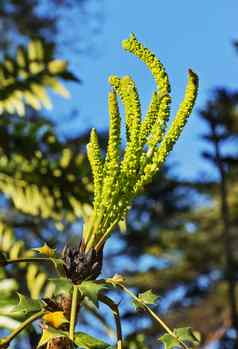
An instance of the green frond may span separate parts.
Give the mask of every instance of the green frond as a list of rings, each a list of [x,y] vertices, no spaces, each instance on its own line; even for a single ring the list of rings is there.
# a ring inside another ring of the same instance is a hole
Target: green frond
[[[96,211],[98,209],[100,205],[101,195],[103,176],[103,163],[101,155],[100,146],[99,146],[97,133],[95,129],[92,129],[90,136],[90,141],[87,147],[88,158],[89,160],[93,175],[94,185],[94,207]]]
[[[65,97],[69,97],[69,93],[65,88],[58,80],[60,78],[64,79],[66,75],[69,76],[67,62],[62,60],[53,59],[52,55],[43,44],[40,40],[33,40],[26,48],[21,46],[17,50],[16,59],[6,56],[0,66],[0,114],[6,112],[11,114],[15,113],[23,117],[25,113],[25,105],[29,105],[33,108],[38,110],[44,107],[50,109],[51,107],[51,103],[46,90],[50,88],[55,92]],[[74,78],[72,74],[70,78]]]
[[[40,188],[36,185],[32,185],[23,180],[19,180],[10,176],[0,173],[0,191],[4,193],[7,197],[11,199],[15,207],[22,212],[35,216],[41,215],[44,218],[55,218],[56,220],[57,214],[53,213],[55,209],[55,201],[51,194],[53,194],[46,188]]]
[[[20,263],[19,267],[24,276],[26,285],[29,291],[31,298],[36,299],[40,297],[51,297],[55,289],[55,285],[50,281],[48,279],[48,275],[44,272],[42,267],[33,263],[29,264],[24,263]],[[10,259],[26,258],[32,256],[32,251],[27,250],[25,243],[21,240],[17,239],[12,228],[3,222],[0,222],[0,252],[4,252]]]
[[[44,56],[45,54],[43,46],[41,42],[42,41],[36,40],[32,40],[28,45],[28,52],[29,58],[31,61],[35,61],[36,60],[40,61],[40,62],[44,60]]]

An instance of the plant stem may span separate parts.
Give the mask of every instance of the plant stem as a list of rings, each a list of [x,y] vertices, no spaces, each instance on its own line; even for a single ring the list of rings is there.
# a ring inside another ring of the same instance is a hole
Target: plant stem
[[[122,331],[120,317],[118,306],[108,297],[104,295],[100,294],[98,296],[99,301],[100,301],[107,305],[112,311],[115,321],[116,327],[117,345],[117,349],[123,349],[122,335]]]
[[[3,264],[4,265],[12,264],[17,263],[31,263],[31,262],[35,263],[39,263],[43,261],[47,261],[50,262],[52,261],[48,258],[44,257],[34,257],[30,258],[26,258],[12,259],[1,261]]]
[[[186,344],[182,341],[181,341],[179,337],[177,337],[173,330],[171,330],[157,314],[147,305],[142,302],[141,301],[137,296],[126,287],[122,284],[121,283],[117,285],[134,299],[134,300],[142,305],[142,306],[152,318],[154,318],[168,334],[174,338],[184,349],[189,349]]]
[[[45,314],[45,310],[41,310],[40,312],[36,313],[23,322],[20,326],[15,329],[9,336],[5,337],[5,339],[0,340],[0,348],[4,348],[8,346],[13,339],[23,330],[30,324],[34,321],[41,317]]]
[[[70,341],[74,341],[74,332],[76,319],[77,315],[77,311],[78,295],[78,289],[77,285],[74,285],[73,288],[72,302],[71,307],[70,320],[69,337],[72,340]]]

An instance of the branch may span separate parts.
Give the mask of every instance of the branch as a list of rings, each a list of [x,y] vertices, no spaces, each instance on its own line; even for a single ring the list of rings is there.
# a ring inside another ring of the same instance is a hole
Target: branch
[[[72,302],[71,306],[70,323],[69,333],[69,337],[72,341],[73,343],[74,339],[74,330],[76,321],[77,313],[78,295],[78,289],[77,285],[74,285],[73,288]]]
[[[117,305],[108,297],[104,295],[100,294],[98,296],[99,301],[100,301],[108,306],[112,311],[115,321],[116,327],[117,345],[117,349],[123,349],[122,334],[121,324],[119,310]]]
[[[11,341],[23,330],[31,323],[44,315],[46,311],[45,310],[41,310],[41,311],[36,313],[30,317],[26,320],[18,327],[8,336],[3,339],[0,340],[0,348],[7,348]]]
[[[44,262],[52,262],[50,258],[40,257],[34,257],[30,258],[24,258],[12,259],[0,260],[0,266],[4,266],[9,264],[22,263],[40,263],[43,261]]]
[[[157,321],[166,332],[172,337],[185,349],[189,349],[185,343],[177,336],[176,335],[173,330],[171,330],[157,314],[147,305],[140,300],[137,296],[121,283],[116,284],[124,291],[133,298],[136,302],[141,304],[143,308],[153,319]]]

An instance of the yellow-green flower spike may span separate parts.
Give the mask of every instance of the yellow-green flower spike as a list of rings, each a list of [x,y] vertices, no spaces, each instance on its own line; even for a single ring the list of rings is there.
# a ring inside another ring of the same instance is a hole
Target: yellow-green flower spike
[[[96,211],[100,206],[101,190],[103,174],[103,164],[101,156],[100,146],[99,146],[97,133],[95,129],[92,129],[90,136],[90,142],[87,146],[87,151],[88,157],[92,171],[93,175],[94,185],[94,207]]]
[[[186,123],[189,116],[192,111],[197,96],[198,88],[198,76],[189,68],[188,75],[188,80],[183,101],[180,105],[175,117],[169,130],[162,142],[158,152],[158,157],[164,161],[167,155],[162,154],[168,154],[179,137]]]
[[[168,117],[169,110],[168,103],[168,97],[165,95],[160,99],[159,108],[156,121],[155,122],[152,128],[150,137],[148,140],[148,146],[153,149],[161,141],[164,134]]]
[[[108,99],[108,106],[110,119],[109,136],[106,158],[103,171],[103,177],[102,202],[103,206],[108,207],[112,194],[113,187],[120,165],[120,141],[121,143],[120,134],[120,118],[119,109],[117,101],[117,97],[114,90],[109,92]]]
[[[153,147],[161,140],[162,133],[162,129],[164,128],[169,117],[171,100],[170,93],[170,85],[168,76],[164,67],[158,58],[150,50],[143,46],[143,44],[139,42],[133,33],[128,39],[123,41],[122,44],[123,48],[136,56],[147,65],[155,79],[157,87],[158,97],[160,101],[160,110],[157,121],[157,125],[154,125],[153,133],[150,142],[150,146]]]
[[[134,132],[135,128],[138,129],[141,118],[141,113],[140,102],[136,86],[132,78],[128,76],[125,76],[121,79],[115,76],[111,76],[109,79],[109,83],[113,86],[120,97],[124,106],[125,110],[126,127],[127,135],[127,139],[130,140],[130,133]]]
[[[138,171],[138,166],[140,158],[142,148],[139,139],[140,135],[141,119],[141,112],[139,98],[137,92],[134,81],[129,77],[127,76],[121,79],[121,86],[124,96],[124,103],[126,107],[127,123],[128,128],[130,136],[125,152],[124,158],[122,162],[121,168],[121,172],[124,177],[133,179]]]
[[[189,70],[188,75],[188,81],[187,86],[185,92],[184,98],[175,117],[169,130],[166,135],[163,139],[159,148],[157,148],[155,152],[151,162],[146,165],[144,171],[144,175],[140,178],[135,187],[135,191],[136,193],[142,190],[143,186],[150,181],[156,172],[158,172],[162,165],[165,161],[167,157],[173,146],[179,137],[193,108],[197,96],[198,88],[198,78],[196,74],[191,70]]]
[[[149,67],[156,80],[157,88],[144,119],[141,122],[141,114],[140,101],[134,81],[128,76],[121,78],[112,75],[108,80],[114,89],[109,93],[108,103],[110,119],[109,139],[106,157],[104,166],[101,156],[96,131],[92,129],[88,151],[88,156],[93,171],[95,197],[93,214],[86,222],[83,232],[87,250],[93,247],[100,249],[121,219],[125,217],[135,197],[159,170],[180,135],[194,104],[198,88],[198,78],[190,69],[184,98],[168,132],[166,134],[166,124],[169,116],[171,99],[169,94],[170,90],[168,77],[163,66],[153,53],[146,48],[132,35],[129,39],[123,42],[123,47],[137,56]],[[123,159],[120,161],[120,118],[117,100],[117,95],[121,98],[125,111],[127,134],[127,142]]]
[[[122,43],[122,47],[126,50],[135,55],[142,61],[146,64],[151,71],[154,77],[161,96],[165,94],[165,95],[169,94],[170,90],[170,88],[169,79],[164,67],[161,63],[159,59],[148,49],[143,46],[143,44],[138,41],[134,33],[127,40],[123,40]]]
[[[110,121],[109,133],[109,137],[107,153],[106,162],[106,166],[110,166],[111,162],[113,162],[112,166],[113,168],[118,166],[119,161],[120,157],[120,141],[121,143],[120,130],[121,127],[120,122],[120,118],[119,109],[118,105],[116,92],[114,90],[110,92],[109,91],[108,100],[108,105]]]
[[[155,122],[158,116],[159,109],[160,105],[157,90],[152,96],[151,102],[149,106],[148,110],[141,124],[140,135],[140,141],[142,146],[144,146],[150,133]]]

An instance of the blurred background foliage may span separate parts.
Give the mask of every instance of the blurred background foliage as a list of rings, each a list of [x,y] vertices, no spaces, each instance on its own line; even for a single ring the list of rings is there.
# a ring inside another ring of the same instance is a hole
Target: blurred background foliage
[[[118,231],[107,246],[104,265],[104,275],[108,276],[117,273],[125,275],[128,285],[140,292],[150,289],[159,294],[158,310],[170,325],[174,327],[190,325],[202,333],[202,347],[216,343],[216,348],[237,348],[238,322],[237,318],[238,222],[238,91],[225,88],[216,88],[200,112],[200,120],[204,123],[206,131],[201,135],[205,149],[200,149],[203,160],[211,163],[213,175],[205,174],[192,181],[184,180],[176,175],[176,164],[167,164],[145,191],[135,202],[129,214],[124,234]],[[52,68],[56,53],[62,43],[57,36],[67,12],[77,6],[87,15],[87,0],[48,0],[47,7],[39,0],[0,1],[1,50],[0,81],[0,224],[0,251],[14,258],[26,255],[28,250],[45,242],[61,250],[66,241],[79,242],[83,216],[90,214],[92,195],[91,177],[85,151],[88,140],[88,132],[65,138],[58,133],[54,124],[39,106],[47,107],[50,103],[45,90],[50,87],[67,97],[67,81],[62,86],[59,81],[69,80],[79,83],[81,78],[71,73],[67,66],[60,64],[59,70]],[[45,266],[27,265],[22,264],[19,268],[15,267],[0,271],[0,326],[2,334],[16,326],[19,320],[8,316],[9,308],[16,303],[16,291],[28,293],[33,298],[51,296],[53,289],[46,272],[51,273]],[[115,299],[122,303],[122,316],[127,342],[125,347],[129,349],[140,349],[157,348],[160,329],[147,319],[143,312],[136,313],[119,294],[114,294]],[[93,329],[104,337],[112,334],[110,317],[98,315],[97,310],[88,305],[89,313],[80,313],[80,326]],[[33,325],[15,344],[15,348],[35,348],[40,327]],[[39,57],[30,58],[30,41],[38,42],[44,52],[44,60],[39,62]],[[106,144],[106,133],[102,132],[100,136],[101,146]],[[40,70],[30,68],[31,62],[42,66]],[[17,52],[22,53],[25,63],[19,67],[21,61]],[[54,79],[54,83],[49,84],[49,77]],[[19,48],[20,43],[26,48]]]

